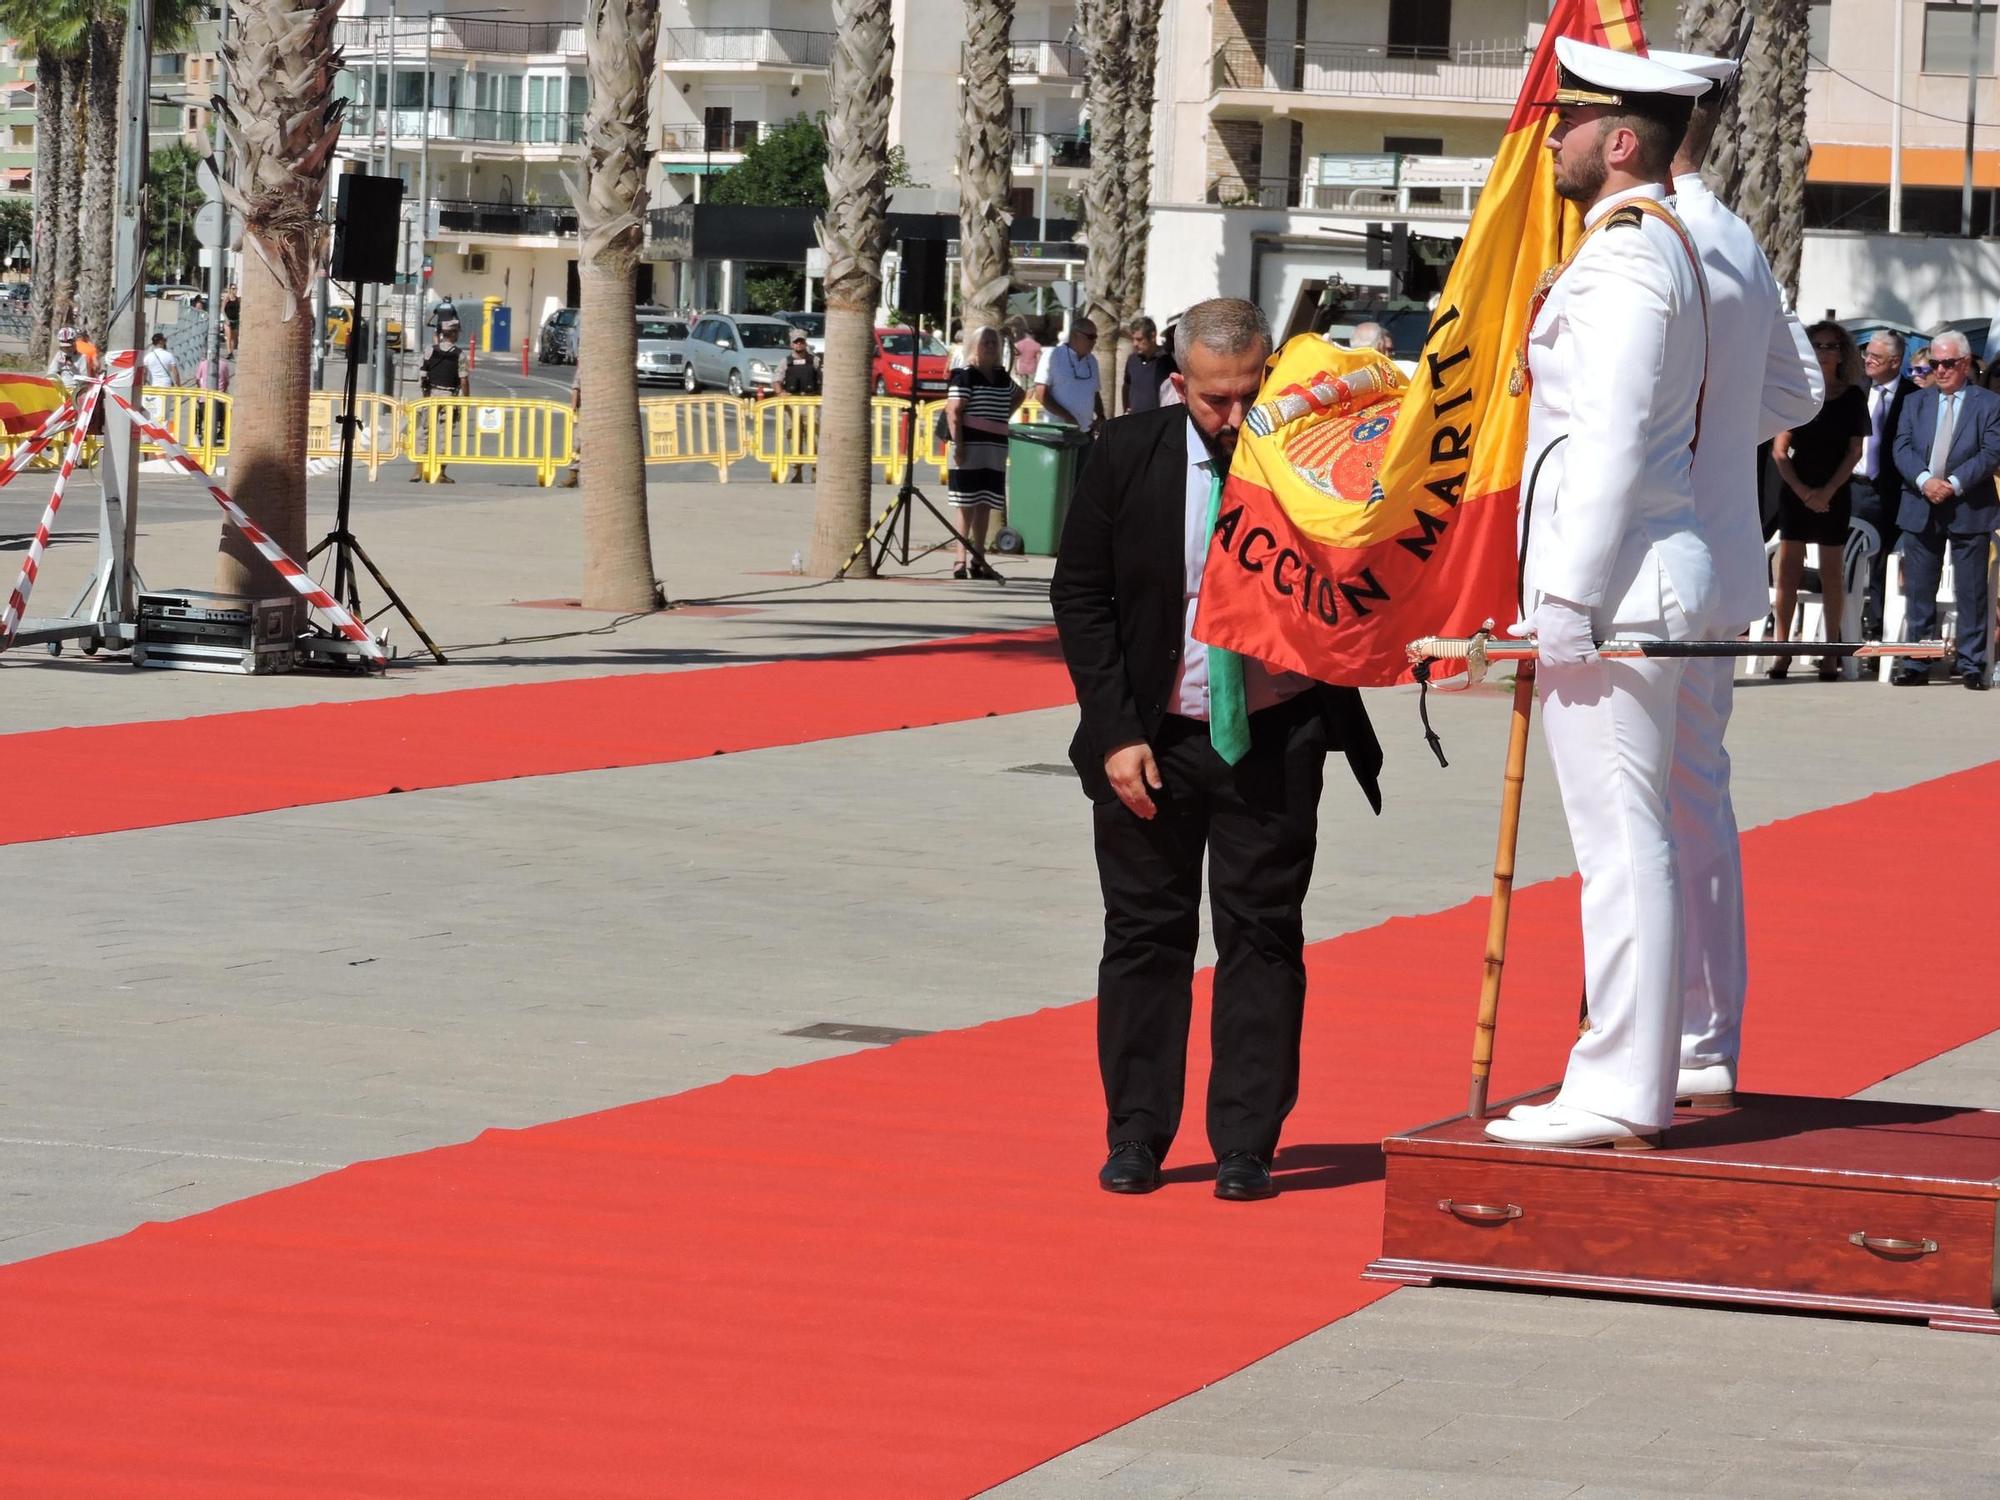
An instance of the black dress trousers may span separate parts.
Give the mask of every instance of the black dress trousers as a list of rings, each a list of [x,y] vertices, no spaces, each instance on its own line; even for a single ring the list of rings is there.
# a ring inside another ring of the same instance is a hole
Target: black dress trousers
[[[1305,981],[1301,906],[1311,879],[1328,735],[1312,691],[1250,716],[1252,747],[1234,768],[1212,750],[1206,723],[1169,715],[1151,742],[1164,786],[1153,794],[1157,817],[1142,821],[1113,796],[1094,804],[1095,848],[1106,910],[1105,941],[1099,974],[1098,1053],[1108,1112],[1107,1143],[1142,1140],[1163,1159],[1178,1129],[1183,1101],[1204,850],[1208,857],[1211,910],[1218,957],[1214,988],[1207,1126],[1213,1152],[1251,1151],[1269,1160],[1297,1095]]]

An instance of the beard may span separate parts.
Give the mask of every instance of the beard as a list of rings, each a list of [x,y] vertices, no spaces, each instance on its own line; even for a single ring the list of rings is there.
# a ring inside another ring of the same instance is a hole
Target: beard
[[[1583,160],[1567,170],[1560,159],[1556,162],[1554,187],[1560,198],[1586,205],[1595,201],[1604,186],[1608,173],[1602,130],[1594,133],[1591,150]]]

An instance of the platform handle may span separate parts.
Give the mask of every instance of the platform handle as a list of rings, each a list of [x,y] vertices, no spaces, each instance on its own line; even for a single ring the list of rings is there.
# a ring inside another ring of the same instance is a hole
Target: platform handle
[[[1936,1241],[1928,1238],[1918,1240],[1873,1236],[1857,1230],[1848,1237],[1851,1244],[1874,1252],[1889,1254],[1928,1255],[1936,1252],[1939,1248]]]
[[[1497,1205],[1462,1203],[1446,1198],[1438,1201],[1437,1206],[1439,1210],[1465,1220],[1481,1222],[1501,1222],[1522,1217],[1524,1211],[1517,1205],[1511,1204]]]

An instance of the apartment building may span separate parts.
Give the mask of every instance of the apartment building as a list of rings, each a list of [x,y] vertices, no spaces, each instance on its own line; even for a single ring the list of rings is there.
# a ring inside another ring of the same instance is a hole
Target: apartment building
[[[1417,234],[1462,234],[1549,12],[1549,0],[1166,0],[1158,94],[1154,234],[1176,253],[1150,257],[1147,306],[1165,312],[1218,292],[1254,296],[1281,327],[1294,326],[1331,276],[1357,286],[1382,285],[1387,274],[1365,266],[1365,225],[1402,220]],[[1959,234],[1974,0],[1812,0],[1807,132],[1814,148],[1807,183],[1808,247],[1799,303],[1922,321],[1963,315],[2000,268]],[[2000,98],[1994,79],[2000,8],[1980,0],[1976,114],[1974,230],[1985,235],[2000,229]],[[1673,0],[1646,0],[1643,18],[1654,39],[1670,44],[1680,17]],[[1891,254],[1863,235],[1890,229],[1890,182],[1901,175],[1900,239]]]
[[[0,193],[22,198],[33,194],[36,147],[36,66],[32,59],[23,58],[15,40],[0,40]]]

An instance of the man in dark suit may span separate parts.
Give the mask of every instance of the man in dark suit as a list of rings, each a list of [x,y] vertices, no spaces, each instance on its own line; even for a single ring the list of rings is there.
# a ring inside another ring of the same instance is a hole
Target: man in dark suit
[[[1189,310],[1176,331],[1174,386],[1185,402],[1107,423],[1078,483],[1063,534],[1050,598],[1083,718],[1069,753],[1093,802],[1095,849],[1106,910],[1098,1005],[1098,1048],[1111,1150],[1099,1180],[1109,1192],[1151,1192],[1180,1120],[1205,848],[1217,951],[1206,1127],[1218,1164],[1216,1196],[1241,1200],[1269,1197],[1280,1129],[1296,1098],[1305,986],[1301,905],[1313,871],[1324,760],[1329,748],[1342,749],[1373,806],[1381,754],[1358,695],[1207,649],[1190,635],[1222,480],[1272,347],[1267,323],[1252,303],[1219,298]]]
[[[1993,607],[1987,589],[1988,557],[1994,531],[2000,524],[2000,496],[1993,477],[2000,466],[2000,395],[1970,383],[1971,355],[1968,340],[1961,333],[1945,332],[1930,342],[1935,383],[1906,399],[1895,445],[1895,464],[1905,477],[1899,512],[1910,638],[1923,639],[1933,634],[1937,625],[1936,599],[1948,544],[1954,573],[1957,618],[1955,674],[1968,689],[1987,689],[1986,639]],[[1928,679],[1922,663],[1903,661],[1892,679],[1897,685],[1920,685]]]
[[[1901,372],[1906,343],[1900,334],[1881,329],[1872,336],[1863,352],[1866,394],[1871,427],[1851,488],[1853,517],[1875,527],[1882,546],[1869,564],[1863,607],[1863,638],[1881,639],[1884,616],[1884,593],[1887,557],[1899,538],[1898,518],[1904,479],[1895,462],[1895,440],[1907,398],[1920,388]]]

